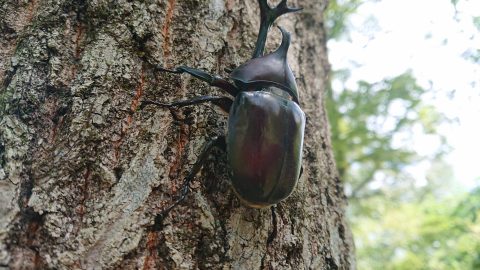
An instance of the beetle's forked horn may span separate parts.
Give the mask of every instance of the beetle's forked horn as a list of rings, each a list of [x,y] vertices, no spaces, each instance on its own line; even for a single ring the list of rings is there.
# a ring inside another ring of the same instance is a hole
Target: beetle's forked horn
[[[283,0],[273,9],[269,7],[267,0],[258,0],[261,10],[261,12],[267,12],[272,11],[276,13],[275,16],[278,17],[286,13],[295,12],[303,9],[301,8],[289,8],[287,5],[287,0]],[[272,19],[275,20],[276,18]]]
[[[268,5],[267,0],[258,0],[260,8],[260,12],[261,18],[259,34],[258,35],[254,53],[252,58],[262,57],[264,52],[266,40],[268,34],[268,30],[277,18],[284,14],[299,11],[303,8],[291,8],[287,6],[287,0],[283,0],[274,8],[272,8]]]

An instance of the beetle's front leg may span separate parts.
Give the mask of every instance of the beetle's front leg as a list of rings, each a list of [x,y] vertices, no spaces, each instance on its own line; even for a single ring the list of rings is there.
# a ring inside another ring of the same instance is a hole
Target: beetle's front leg
[[[208,83],[211,86],[217,87],[225,91],[234,97],[238,94],[239,90],[232,84],[223,78],[219,77],[220,76],[210,74],[202,70],[189,67],[185,66],[180,66],[173,70],[166,69],[162,67],[158,66],[155,68],[159,71],[172,73],[177,74],[187,73],[191,75],[196,78]]]
[[[208,102],[210,102],[219,107],[224,111],[228,113],[233,102],[233,100],[227,97],[223,97],[206,95],[205,96],[201,96],[186,100],[175,101],[171,103],[166,103],[149,100],[142,101],[140,108],[142,108],[148,105],[152,105],[164,108],[178,107],[182,107],[192,105],[196,105]]]
[[[206,143],[203,148],[203,150],[194,165],[191,171],[184,180],[182,186],[180,194],[177,200],[170,206],[165,209],[155,217],[155,224],[159,225],[164,218],[168,215],[171,210],[184,200],[190,191],[190,184],[198,173],[204,164],[211,151],[216,147],[221,149],[225,151],[226,149],[226,145],[225,136],[219,136]],[[159,230],[154,225],[152,229],[155,230]]]

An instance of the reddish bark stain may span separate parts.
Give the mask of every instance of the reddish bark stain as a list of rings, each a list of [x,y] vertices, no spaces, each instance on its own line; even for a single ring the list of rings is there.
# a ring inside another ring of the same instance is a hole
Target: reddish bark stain
[[[75,39],[75,49],[74,58],[78,60],[82,51],[80,44],[83,39],[85,30],[85,28],[79,21],[79,26],[78,24],[77,29]]]
[[[48,140],[49,144],[52,144],[56,136],[58,125],[62,123],[61,122],[62,118],[59,118],[57,122],[55,123],[54,119],[56,115],[58,108],[58,104],[57,100],[50,99],[46,99],[44,103],[43,104],[43,110],[47,112],[49,114],[45,116],[51,124],[47,125],[52,127],[49,131],[48,136]]]
[[[148,254],[145,259],[143,267],[143,270],[150,270],[157,269],[156,265],[157,257],[158,234],[158,233],[154,231],[148,233],[147,238],[147,248]]]
[[[13,269],[44,269],[44,263],[40,254],[36,249],[39,244],[39,237],[37,236],[38,232],[41,227],[41,221],[37,220],[30,220],[26,225],[26,230],[21,236],[18,245],[22,247],[15,252],[13,256],[17,258],[11,261],[10,267]]]
[[[180,131],[177,137],[176,146],[177,150],[174,159],[172,166],[170,166],[169,175],[169,176],[172,180],[178,176],[178,171],[180,167],[182,158],[182,155],[185,148],[186,143],[188,142],[189,132],[189,126],[185,124],[181,124],[180,129]],[[176,191],[176,187],[172,187],[172,191]]]
[[[39,253],[40,252],[35,252],[35,254],[33,260],[33,265],[34,269],[40,269],[44,268],[43,265],[43,261]]]
[[[12,30],[16,33],[15,37],[11,36],[8,38],[0,37],[2,41],[2,47],[0,51],[0,81],[4,81],[5,79],[6,66],[9,65],[10,58],[15,54],[15,51],[18,44],[19,37],[23,37],[22,33],[26,26],[30,24],[34,17],[38,8],[38,0],[32,0],[26,7],[22,7],[17,9],[15,16],[7,16],[2,13],[2,15],[7,18],[3,21],[7,27],[14,29]],[[16,4],[20,5],[19,3]]]
[[[77,22],[78,24],[75,31],[74,37],[74,45],[75,43],[73,50],[73,60],[74,64],[72,65],[71,66],[70,77],[72,81],[74,80],[77,73],[78,65],[78,61],[80,60],[82,52],[83,52],[83,48],[81,44],[84,39],[85,35],[85,27],[83,23],[81,22]]]
[[[169,178],[173,179],[177,178],[179,169],[181,164],[182,157],[183,151],[188,140],[189,129],[188,125],[182,124],[180,127],[180,131],[176,141],[176,145],[177,151],[175,155],[173,163],[170,167],[169,174]],[[165,21],[163,25],[162,31],[162,35],[164,39],[162,46],[164,59],[167,59],[170,55],[170,47],[171,37],[170,28],[175,8],[176,0],[168,0],[167,10],[166,15]],[[173,184],[171,188],[173,193],[175,193],[177,189]],[[167,67],[169,65],[165,64]]]
[[[237,21],[234,18],[232,21],[232,25],[231,29],[228,30],[227,35],[228,40],[235,40],[238,35],[239,30],[239,26]]]
[[[169,47],[170,41],[170,26],[172,21],[174,8],[175,6],[176,1],[174,0],[169,0],[168,3],[167,8],[167,12],[164,24],[162,30],[162,35],[164,39],[164,41],[162,45],[164,59],[168,58],[170,54],[170,45]]]
[[[140,82],[136,89],[134,97],[131,103],[131,111],[134,112],[135,112],[138,107],[138,106],[140,103],[140,99],[143,93],[143,90],[145,82],[144,70],[142,66],[140,81]]]
[[[29,7],[28,6],[27,17],[27,21],[30,22],[31,22],[33,18],[38,7],[38,0],[32,0],[32,1]]]
[[[225,5],[227,10],[230,12],[233,8],[235,4],[235,1],[233,0],[227,0]]]
[[[30,221],[32,222],[28,223],[26,236],[27,236],[26,246],[30,247],[31,246],[33,245],[35,238],[35,236],[38,231],[40,227],[40,223],[36,221]]]
[[[120,147],[125,136],[131,126],[133,122],[133,114],[136,110],[138,107],[140,103],[140,99],[143,94],[144,85],[145,85],[144,67],[142,65],[140,76],[140,81],[138,85],[135,90],[135,94],[132,101],[130,106],[131,112],[126,118],[123,123],[119,140],[113,142],[114,152],[114,156],[116,162],[120,159]]]
[[[91,172],[90,168],[87,168],[84,174],[84,183],[82,187],[81,186],[82,194],[82,199],[81,199],[79,207],[77,208],[77,212],[80,217],[80,220],[83,221],[83,219],[85,212],[85,203],[88,198],[88,190],[91,177]]]

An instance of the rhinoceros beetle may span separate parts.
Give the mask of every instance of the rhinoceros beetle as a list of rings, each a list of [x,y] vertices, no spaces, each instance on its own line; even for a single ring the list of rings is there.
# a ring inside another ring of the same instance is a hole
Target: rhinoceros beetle
[[[290,34],[279,27],[282,34],[281,45],[272,53],[263,56],[269,28],[278,17],[284,14],[300,10],[301,9],[287,7],[286,0],[282,0],[275,8],[271,8],[265,0],[258,0],[261,14],[261,23],[253,58],[229,73],[232,83],[225,79],[198,69],[182,66],[172,70],[156,66],[159,71],[178,74],[186,73],[223,90],[233,97],[223,97],[206,95],[187,100],[164,103],[148,100],[142,101],[142,106],[153,105],[164,107],[180,107],[210,102],[218,106],[229,114],[227,135],[214,138],[206,144],[196,163],[184,181],[180,197],[175,203],[163,212],[167,213],[189,193],[189,185],[202,166],[211,150],[216,147],[226,150],[231,173],[231,182],[234,192],[244,205],[255,208],[261,208],[276,204],[289,196],[294,189],[300,176],[305,122],[305,115],[298,103],[298,95],[295,78],[287,62],[287,53],[290,43]]]

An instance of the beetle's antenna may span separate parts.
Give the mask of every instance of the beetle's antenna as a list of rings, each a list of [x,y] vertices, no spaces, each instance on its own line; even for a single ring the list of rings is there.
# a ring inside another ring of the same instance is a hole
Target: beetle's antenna
[[[302,10],[302,8],[291,8],[286,5],[287,0],[283,0],[274,8],[272,8],[268,5],[267,0],[258,0],[260,8],[260,17],[261,17],[259,33],[257,39],[254,53],[252,58],[257,58],[263,56],[264,51],[267,37],[269,29],[276,19],[282,15],[287,13],[296,12]]]

